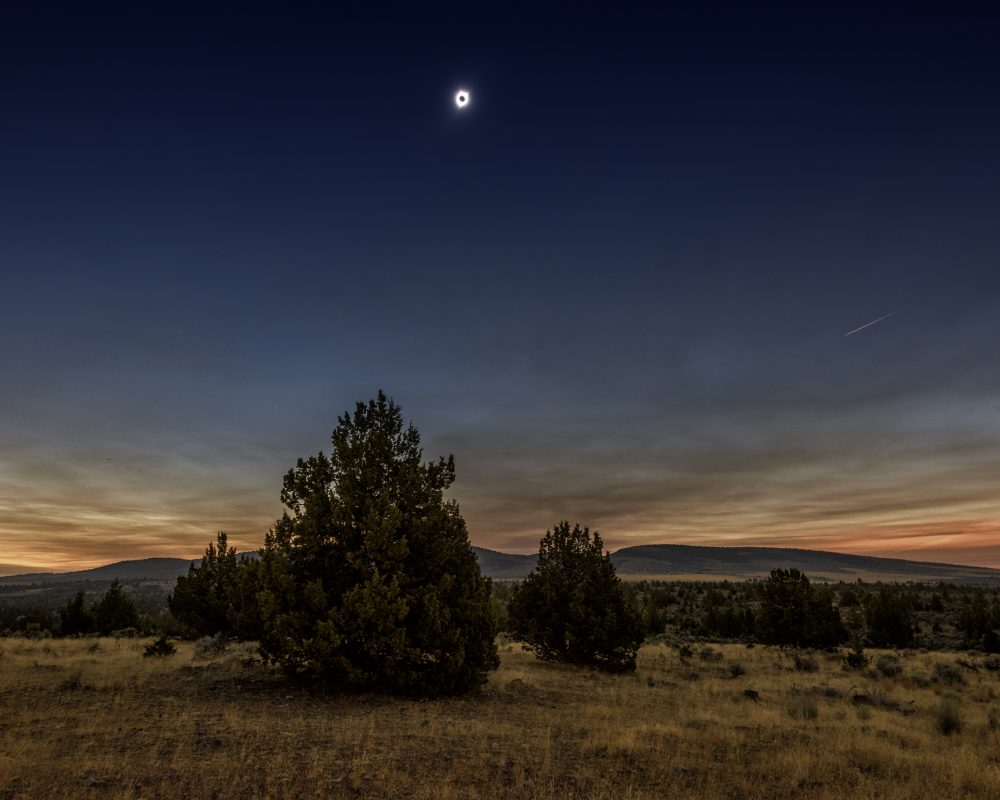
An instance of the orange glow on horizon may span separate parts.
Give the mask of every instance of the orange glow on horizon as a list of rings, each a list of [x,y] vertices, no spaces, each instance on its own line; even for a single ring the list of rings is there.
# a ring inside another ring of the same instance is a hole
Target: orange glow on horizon
[[[957,519],[918,523],[892,523],[838,527],[818,526],[800,534],[772,535],[748,532],[742,535],[712,535],[688,529],[674,534],[635,530],[607,525],[590,525],[602,533],[607,547],[613,551],[640,544],[678,544],[716,546],[786,547],[985,567],[1000,568],[1000,519]],[[157,557],[197,559],[214,536],[207,527],[197,533],[190,531],[174,537],[152,536],[148,528],[138,530],[143,535],[122,537],[117,542],[96,536],[75,536],[73,541],[40,540],[16,554],[11,551],[9,536],[0,556],[0,574],[15,574],[19,572],[64,572],[90,569],[118,561]],[[514,553],[536,553],[537,542],[550,524],[520,535],[477,535],[470,524],[472,543],[489,549]],[[263,533],[257,538],[229,530],[230,542],[240,552],[262,547]],[[96,552],[88,553],[88,539]]]

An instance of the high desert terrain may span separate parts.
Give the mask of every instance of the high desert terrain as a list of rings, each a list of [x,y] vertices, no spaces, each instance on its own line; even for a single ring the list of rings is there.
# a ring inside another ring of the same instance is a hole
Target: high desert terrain
[[[501,666],[480,690],[461,698],[420,701],[371,694],[327,695],[291,684],[257,659],[253,645],[179,642],[174,656],[144,657],[149,640],[120,638],[30,639],[11,637],[0,642],[0,798],[144,798],[540,798],[768,798],[878,798],[885,800],[1000,797],[1000,660],[982,653],[867,650],[868,666],[847,668],[844,651],[807,652],[738,644],[643,645],[634,675],[612,675],[540,662],[516,644],[501,643]]]

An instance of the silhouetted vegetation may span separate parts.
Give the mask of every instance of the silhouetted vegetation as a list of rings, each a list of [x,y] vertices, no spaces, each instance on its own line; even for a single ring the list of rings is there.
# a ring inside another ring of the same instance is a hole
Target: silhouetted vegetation
[[[511,635],[524,642],[543,660],[595,666],[610,671],[634,671],[636,653],[643,640],[643,620],[629,600],[596,531],[591,535],[588,528],[562,521],[541,539],[537,567],[513,592],[508,610]]]
[[[238,556],[235,550],[229,547],[226,533],[220,532],[217,536],[217,542],[209,544],[201,561],[192,563],[187,576],[178,577],[175,589],[167,600],[172,615],[194,636],[214,636],[218,634],[243,639],[258,639],[260,632],[260,613],[257,599],[259,588],[259,565],[256,559]]]
[[[145,647],[143,653],[144,657],[168,657],[176,654],[176,648],[165,636],[161,636]]]
[[[125,593],[120,583],[116,579],[111,585],[101,600],[90,609],[90,615],[93,621],[93,631],[103,635],[107,635],[113,632],[129,629],[137,629],[140,624],[139,615],[135,605]]]
[[[983,590],[978,589],[964,599],[963,605],[959,613],[957,623],[964,636],[964,644],[968,647],[980,647],[985,651],[993,653],[1000,652],[1000,637],[997,632],[1000,627],[1000,604],[995,594],[991,604]]]
[[[903,592],[889,586],[880,586],[877,592],[868,596],[865,606],[865,617],[867,628],[866,637],[871,645],[878,647],[907,647],[912,645],[914,640],[912,622],[913,600]]]
[[[104,635],[124,630],[137,631],[141,624],[139,613],[134,602],[125,592],[119,581],[114,580],[99,601],[88,606],[86,602],[85,594],[81,589],[62,607],[58,610],[59,623],[58,632],[65,636],[84,635],[94,633]]]
[[[453,457],[423,464],[419,435],[413,426],[404,427],[400,408],[381,392],[376,400],[357,404],[354,414],[341,416],[332,436],[333,452],[299,460],[286,476],[280,498],[287,509],[267,536],[261,562],[261,653],[270,661],[338,688],[375,688],[416,695],[459,693],[481,684],[498,663],[490,582],[481,575],[458,505],[442,496],[456,477]]]
[[[833,595],[829,589],[811,586],[808,577],[796,570],[775,569],[759,589],[760,606],[757,616],[757,635],[764,643],[824,648],[834,646],[846,640],[847,632],[841,621],[839,612],[833,603]]]
[[[60,612],[60,627],[62,635],[82,635],[90,632],[93,627],[93,619],[85,601],[85,593],[80,589]]]

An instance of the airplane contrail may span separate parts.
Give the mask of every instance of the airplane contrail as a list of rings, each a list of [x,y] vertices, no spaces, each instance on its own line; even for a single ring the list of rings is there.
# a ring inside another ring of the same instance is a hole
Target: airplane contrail
[[[904,309],[901,308],[893,311],[885,315],[863,325],[842,335],[845,337],[852,335],[862,330],[887,319],[897,314]]]

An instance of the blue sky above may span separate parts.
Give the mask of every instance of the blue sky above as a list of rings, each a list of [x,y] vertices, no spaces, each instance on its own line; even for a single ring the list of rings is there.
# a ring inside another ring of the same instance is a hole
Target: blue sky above
[[[384,388],[423,432],[426,455],[456,454],[458,498],[475,544],[527,553],[560,517],[597,527],[612,548],[635,543],[782,544],[999,565],[1000,344],[1000,155],[999,14],[741,10],[693,5],[642,13],[580,7],[571,13],[343,15],[322,7],[150,5],[67,11],[7,11],[0,32],[0,266],[0,371],[0,564],[65,568],[145,555],[196,555],[219,529],[243,547],[257,547],[277,514],[281,476],[296,458],[325,448],[338,415]],[[451,100],[459,85],[471,89],[473,103],[458,113]],[[897,314],[847,338],[843,334],[898,309]]]

